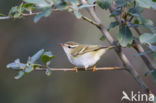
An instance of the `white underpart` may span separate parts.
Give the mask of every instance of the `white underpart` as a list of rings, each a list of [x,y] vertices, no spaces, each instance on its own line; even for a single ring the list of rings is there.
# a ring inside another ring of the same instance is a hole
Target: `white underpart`
[[[64,50],[70,62],[74,65],[80,68],[87,68],[92,66],[95,65],[100,58],[105,52],[105,50],[103,49],[99,50],[96,54],[92,52],[89,52],[77,57],[72,57],[69,52],[67,48],[64,48]]]

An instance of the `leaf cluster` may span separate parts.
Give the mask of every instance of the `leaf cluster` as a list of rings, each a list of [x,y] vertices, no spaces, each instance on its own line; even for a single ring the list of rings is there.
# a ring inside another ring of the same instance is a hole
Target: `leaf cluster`
[[[16,78],[14,79],[19,79],[24,76],[24,75],[29,73],[33,71],[34,70],[36,69],[34,68],[46,68],[46,72],[45,73],[48,77],[51,73],[50,69],[49,71],[49,66],[51,62],[52,59],[56,57],[49,51],[46,51],[42,49],[43,50],[40,50],[31,57],[29,57],[26,63],[22,63],[21,64],[20,59],[17,59],[13,62],[8,64],[7,67],[7,68],[11,68],[17,70],[19,70],[18,75],[14,77]],[[40,60],[41,60],[43,64],[40,64],[36,63]]]

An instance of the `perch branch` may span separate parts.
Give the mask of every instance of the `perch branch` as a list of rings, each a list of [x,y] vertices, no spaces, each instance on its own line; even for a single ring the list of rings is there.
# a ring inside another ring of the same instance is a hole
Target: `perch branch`
[[[89,68],[86,70],[83,68],[78,68],[78,70],[77,70],[73,68],[51,68],[48,70],[55,71],[74,71],[72,72],[78,71],[93,71],[93,69],[91,68]],[[121,70],[125,70],[125,68],[123,67],[99,67],[101,68],[96,68],[95,71],[110,71]],[[48,68],[36,68],[33,70],[42,71],[43,71],[47,69]]]
[[[115,49],[116,52],[120,58],[120,60],[121,60],[123,64],[129,72],[137,82],[145,93],[149,94],[150,92],[150,91],[142,79],[136,71],[126,56],[122,51],[120,47],[119,49]],[[107,30],[107,28],[103,25],[101,21],[96,14],[93,7],[89,7],[91,8],[88,8],[88,11],[95,21],[96,22],[98,23],[100,27],[99,29],[104,35],[105,33],[105,35],[107,39],[110,44],[114,44],[115,41],[114,40],[111,35]],[[82,0],[80,1],[84,4],[86,4],[86,0]]]

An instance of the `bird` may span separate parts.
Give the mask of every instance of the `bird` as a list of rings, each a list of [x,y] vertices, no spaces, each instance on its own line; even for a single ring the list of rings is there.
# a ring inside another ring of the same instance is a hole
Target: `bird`
[[[60,43],[68,59],[71,64],[75,65],[74,69],[77,71],[75,72],[77,72],[79,68],[85,68],[83,69],[88,70],[89,67],[93,67],[92,70],[92,71],[96,71],[96,64],[100,59],[103,54],[104,54],[109,50],[115,47],[116,46],[108,46],[94,45],[82,44],[72,41],[67,41],[69,42],[61,43]]]

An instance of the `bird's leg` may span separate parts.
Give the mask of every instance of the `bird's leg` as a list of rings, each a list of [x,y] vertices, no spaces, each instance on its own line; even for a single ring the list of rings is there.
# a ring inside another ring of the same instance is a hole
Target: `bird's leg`
[[[77,71],[78,73],[78,67],[74,67],[76,73]]]
[[[94,65],[92,69],[93,72],[97,71],[96,70],[96,65]]]

